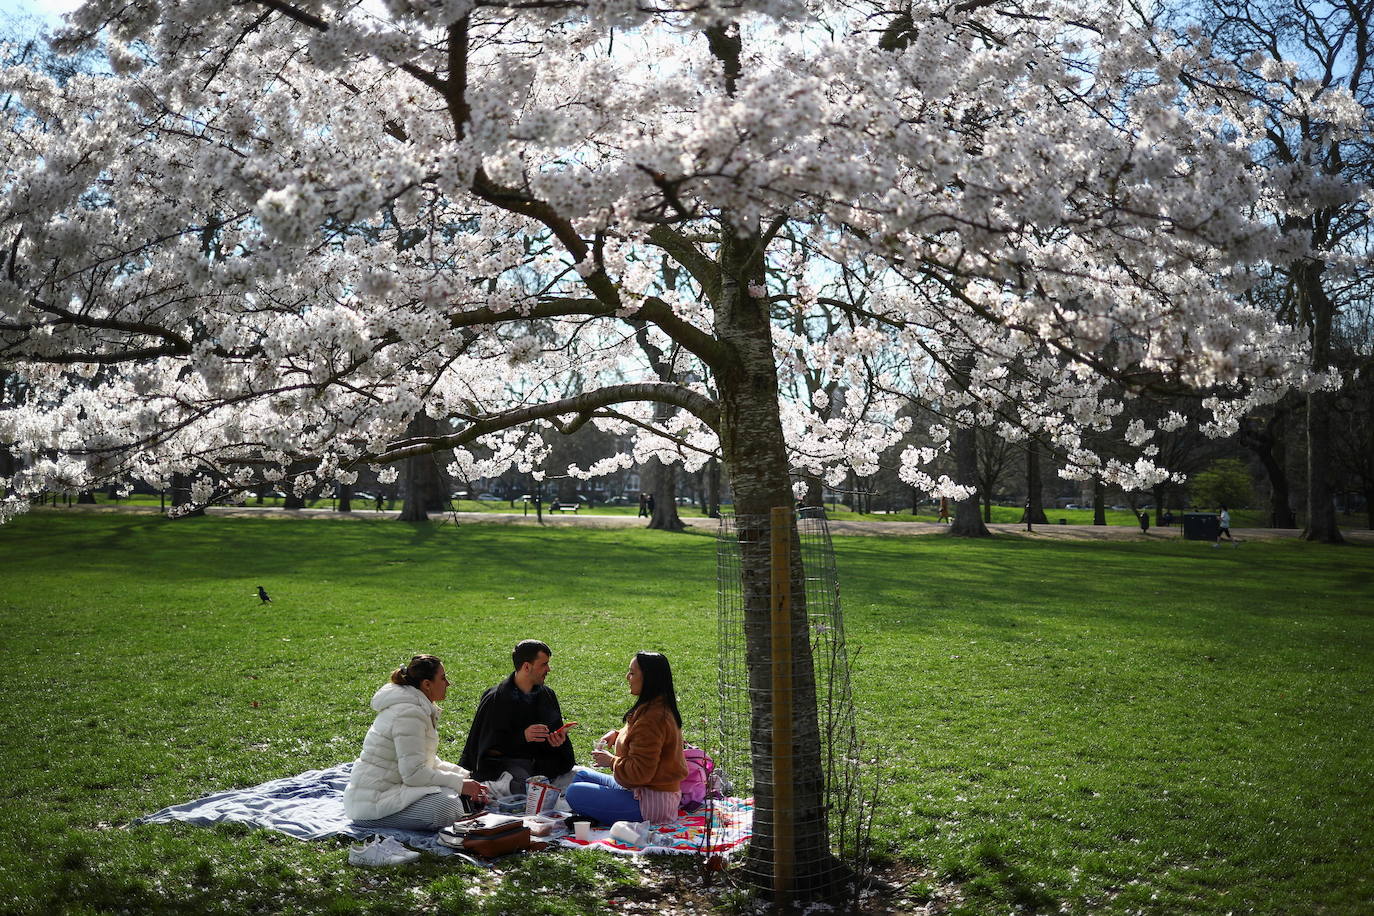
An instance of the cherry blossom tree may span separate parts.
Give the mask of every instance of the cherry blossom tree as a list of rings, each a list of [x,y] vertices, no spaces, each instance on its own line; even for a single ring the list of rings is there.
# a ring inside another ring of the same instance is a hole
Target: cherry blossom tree
[[[40,491],[190,475],[198,505],[270,481],[303,494],[377,464],[387,485],[404,458],[451,450],[454,479],[542,469],[550,435],[593,423],[633,443],[628,452],[567,473],[599,476],[654,457],[695,471],[717,454],[729,474],[738,516],[762,518],[795,500],[792,470],[838,482],[850,471],[866,477],[909,428],[913,400],[948,418],[898,455],[903,481],[925,492],[966,499],[970,485],[930,475],[956,428],[987,427],[1012,440],[1034,435],[1068,458],[1065,473],[1141,488],[1169,475],[1151,460],[1153,428],[1137,421],[1117,431],[1138,449],[1136,461],[1099,457],[1084,446],[1084,432],[1115,429],[1123,392],[1170,386],[1205,392],[1209,430],[1228,433],[1249,408],[1324,379],[1306,374],[1303,339],[1242,299],[1260,264],[1298,256],[1308,243],[1262,216],[1270,196],[1252,155],[1257,125],[1180,102],[1179,74],[1215,71],[1208,52],[1131,25],[1124,9],[1045,0],[889,6],[873,2],[561,0],[241,0],[88,1],[72,18],[63,48],[105,47],[110,73],[55,81],[33,67],[0,71],[0,89],[23,102],[6,113],[0,217],[0,367],[22,380],[23,396],[0,405],[0,439],[16,457],[0,513],[17,513]],[[756,807],[751,863],[771,875],[779,815],[793,818],[796,861],[825,863],[829,850],[805,607],[792,605],[795,762],[792,811],[776,810],[769,696],[769,574],[766,544],[743,547]],[[807,283],[780,280],[796,239],[830,262]],[[796,871],[796,894],[825,894],[839,872],[816,866]],[[1360,109],[1303,97],[1339,129],[1359,130]],[[643,343],[677,360],[670,375],[657,371]],[[825,293],[840,278],[864,277],[862,290]],[[664,283],[664,258],[681,279]]]
[[[1374,179],[1374,134],[1367,126],[1374,99],[1374,0],[1281,0],[1269,4],[1246,0],[1208,0],[1200,5],[1181,7],[1171,17],[1194,43],[1229,61],[1220,84],[1208,74],[1182,74],[1182,82],[1200,105],[1210,105],[1251,123],[1262,141],[1255,148],[1256,162],[1269,171],[1274,204],[1266,210],[1288,234],[1303,236],[1307,243],[1293,258],[1275,263],[1269,295],[1279,312],[1308,331],[1312,373],[1341,377],[1337,360],[1339,316],[1359,303],[1374,276],[1370,186]],[[1329,386],[1317,386],[1306,393],[1306,539],[1332,543],[1342,542],[1334,505],[1336,395]],[[1262,432],[1253,441],[1272,478],[1272,436]],[[1365,128],[1350,131],[1362,107]],[[1275,511],[1276,518],[1290,513],[1282,503]]]

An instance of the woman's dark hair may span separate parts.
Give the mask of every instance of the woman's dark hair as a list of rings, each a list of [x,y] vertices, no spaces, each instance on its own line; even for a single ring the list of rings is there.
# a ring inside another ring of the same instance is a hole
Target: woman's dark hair
[[[419,688],[424,680],[432,680],[436,678],[439,669],[442,664],[441,660],[435,655],[415,655],[408,664],[397,669],[391,674],[390,680],[394,684]]]
[[[634,658],[640,668],[643,679],[641,691],[634,704],[623,716],[622,721],[626,721],[635,710],[648,703],[661,697],[681,729],[682,719],[678,708],[670,664],[666,656],[660,653],[642,651],[637,653]]]

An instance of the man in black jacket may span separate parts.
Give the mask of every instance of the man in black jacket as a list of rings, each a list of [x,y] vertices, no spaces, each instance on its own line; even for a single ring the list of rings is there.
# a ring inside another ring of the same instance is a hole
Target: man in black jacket
[[[523,640],[512,651],[513,673],[500,683],[485,691],[479,701],[459,764],[473,773],[473,779],[484,781],[496,780],[504,771],[511,774],[511,794],[524,793],[526,779],[537,774],[554,780],[571,772],[574,762],[574,752],[566,731],[560,730],[563,720],[557,696],[544,682],[549,672],[551,651],[545,643],[535,640]]]

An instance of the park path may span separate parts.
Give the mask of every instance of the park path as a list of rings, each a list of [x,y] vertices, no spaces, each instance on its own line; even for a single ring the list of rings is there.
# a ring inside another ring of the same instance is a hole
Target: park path
[[[1023,524],[988,524],[994,534],[1041,540],[1137,541],[1180,539],[1181,527],[1153,527],[1147,535],[1132,526],[1037,525],[1029,533]],[[373,522],[397,519],[399,512],[367,509],[345,513],[323,508],[305,509],[247,506],[216,506],[207,509],[207,515],[219,517],[306,518],[337,521]],[[938,523],[833,520],[829,521],[831,533],[837,535],[882,536],[928,536],[946,533],[947,527]],[[546,527],[565,527],[606,529],[645,527],[640,517],[625,515],[569,514],[545,512],[542,524]],[[539,525],[540,521],[533,512],[451,512],[431,516],[436,521],[445,520],[465,524]],[[36,512],[66,512],[119,513],[154,515],[161,514],[158,508],[147,506],[73,505],[69,507],[48,507],[32,510]],[[1239,541],[1297,539],[1301,533],[1299,529],[1238,528],[1233,530]],[[1374,544],[1374,531],[1345,527],[1341,532],[1350,542]],[[690,528],[716,530],[717,519],[684,516],[682,520]]]

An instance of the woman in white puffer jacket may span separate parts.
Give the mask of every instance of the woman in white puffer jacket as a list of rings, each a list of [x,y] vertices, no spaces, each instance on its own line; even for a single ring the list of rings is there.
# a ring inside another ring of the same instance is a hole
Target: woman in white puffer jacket
[[[448,826],[466,812],[461,795],[482,801],[485,789],[470,778],[467,770],[437,757],[439,707],[435,704],[445,698],[448,682],[441,661],[433,655],[419,655],[391,674],[391,679],[374,694],[370,705],[378,713],[364,740],[361,756],[355,763],[343,798],[346,815],[360,826],[434,831]]]

